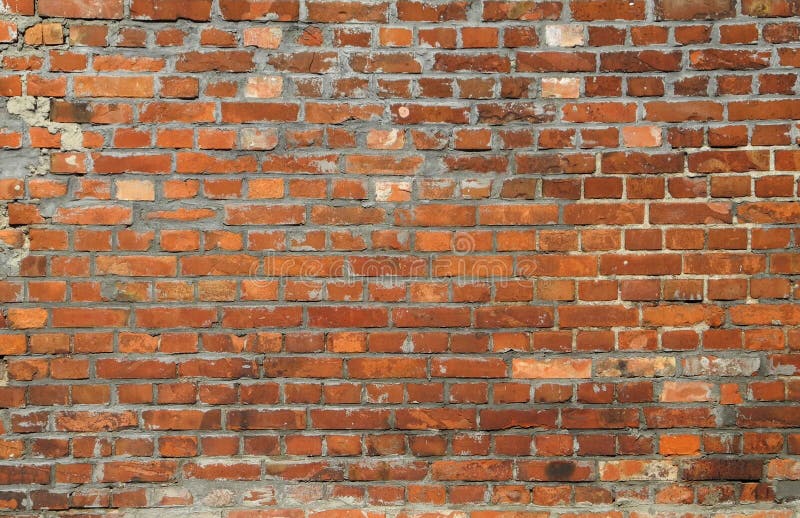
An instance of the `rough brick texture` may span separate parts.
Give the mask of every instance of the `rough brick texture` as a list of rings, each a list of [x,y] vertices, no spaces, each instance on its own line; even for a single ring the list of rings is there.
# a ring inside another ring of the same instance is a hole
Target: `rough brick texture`
[[[266,518],[797,518],[800,514],[800,177],[798,67],[800,63],[800,1],[789,0],[0,0],[0,516]]]

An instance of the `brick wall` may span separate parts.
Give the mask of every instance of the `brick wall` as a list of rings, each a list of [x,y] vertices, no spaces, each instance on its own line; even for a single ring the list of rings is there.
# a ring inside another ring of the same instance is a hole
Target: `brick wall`
[[[797,70],[800,60],[800,2],[793,0],[352,0],[0,0],[0,516],[267,518],[676,518],[692,516],[790,518],[800,514],[800,229]]]

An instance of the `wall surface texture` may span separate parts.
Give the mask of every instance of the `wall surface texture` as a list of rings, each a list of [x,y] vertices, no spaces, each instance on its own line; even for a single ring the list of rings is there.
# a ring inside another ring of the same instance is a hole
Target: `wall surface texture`
[[[795,518],[800,516],[800,174],[798,73],[800,62],[800,0],[0,0],[0,516],[264,518]]]

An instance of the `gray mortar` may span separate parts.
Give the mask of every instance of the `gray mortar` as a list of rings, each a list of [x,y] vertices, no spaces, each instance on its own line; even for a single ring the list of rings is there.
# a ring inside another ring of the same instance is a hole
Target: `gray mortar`
[[[0,150],[0,178],[23,178],[30,174],[33,168],[39,168],[37,163],[42,155],[42,151],[25,146],[21,149],[6,149]],[[17,106],[9,100],[9,103],[0,103],[0,126],[8,130],[22,132],[26,131],[27,127],[16,113],[12,114],[9,108],[16,110]]]
[[[77,124],[54,123],[49,120],[51,102],[49,98],[15,97],[7,100],[4,109],[0,108],[0,123],[6,128],[24,133],[28,127],[44,127],[51,133],[62,132],[62,146],[66,149],[80,149],[82,145],[82,134]],[[2,150],[0,165],[0,178],[16,178],[24,180],[33,175],[46,175],[50,169],[49,154],[44,150],[39,150],[26,146],[21,149]],[[21,262],[29,253],[29,241],[27,235],[27,227],[19,227],[24,235],[24,245],[19,248],[0,245],[0,279],[18,275]],[[0,230],[9,228],[7,201],[0,204]],[[43,213],[47,218],[54,211],[55,201],[43,207]]]
[[[779,481],[775,484],[776,500],[779,502],[785,503],[790,502],[800,502],[800,481]]]
[[[49,120],[51,104],[51,98],[23,96],[21,97],[13,97],[8,100],[6,109],[10,114],[18,116],[31,127],[44,127],[52,134],[61,131],[61,150],[78,150],[82,148],[82,132],[78,124],[53,122]]]
[[[24,235],[24,245],[20,248],[9,247],[0,243],[0,279],[4,279],[11,276],[15,276],[19,274],[20,265],[22,261],[29,253],[30,245],[26,230],[22,228]],[[8,229],[8,214],[6,204],[0,204],[0,230]],[[0,369],[0,385],[2,385],[2,376],[5,372]]]

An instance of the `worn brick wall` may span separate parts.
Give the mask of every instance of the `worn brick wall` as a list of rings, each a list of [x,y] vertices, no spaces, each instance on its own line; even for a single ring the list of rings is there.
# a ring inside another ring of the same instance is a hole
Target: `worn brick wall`
[[[0,0],[0,516],[268,518],[676,518],[692,516],[787,518],[800,516],[800,229],[797,70],[800,60],[800,2],[793,0],[352,0]]]

